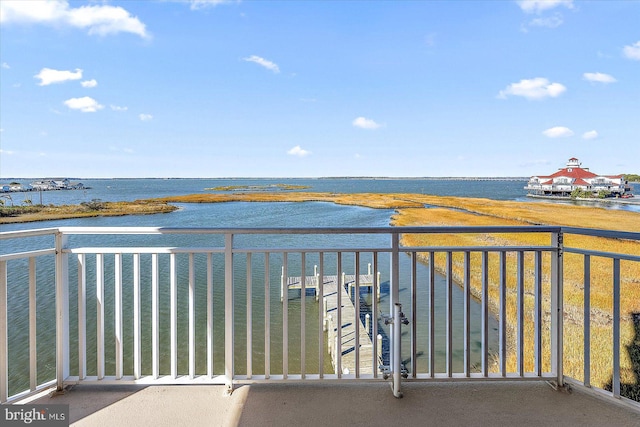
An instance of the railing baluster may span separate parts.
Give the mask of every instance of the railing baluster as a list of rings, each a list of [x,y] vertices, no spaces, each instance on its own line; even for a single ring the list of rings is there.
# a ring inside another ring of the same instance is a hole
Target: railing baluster
[[[434,296],[435,288],[435,276],[436,272],[435,261],[435,254],[432,250],[429,254],[429,331],[429,373],[431,378],[433,378],[435,374],[435,294]]]
[[[614,397],[619,398],[620,394],[621,381],[620,374],[620,258],[613,258],[613,311],[612,315],[613,321],[613,368],[612,389]]]
[[[524,251],[518,251],[517,256],[517,341],[516,345],[517,353],[517,365],[518,375],[524,376],[524,276],[525,272],[524,267]]]
[[[590,291],[591,275],[590,271],[591,265],[591,259],[590,255],[584,255],[584,274],[583,278],[584,286],[584,303],[583,310],[584,338],[583,344],[584,352],[584,367],[583,384],[588,387],[590,387],[590,357],[591,353],[590,348],[590,326],[591,322],[590,317],[591,313],[590,306]]]
[[[87,371],[86,364],[86,254],[77,254],[78,274],[78,374],[79,380],[85,379]]]
[[[399,256],[400,234],[396,232],[391,234],[390,285],[390,313],[393,317],[393,322],[391,326],[391,339],[392,347],[391,369],[393,377],[393,383],[392,388],[394,397],[398,398],[402,397],[401,386],[401,368],[402,364],[401,349],[401,339],[400,306],[400,261]]]
[[[141,312],[140,289],[140,254],[134,253],[132,260],[133,290],[133,361],[134,377],[136,380],[141,378],[142,374],[142,350],[141,327]]]
[[[194,255],[193,253],[189,253],[189,267],[188,290],[188,297],[189,333],[188,331],[189,339],[189,378],[191,379],[195,378],[196,353],[195,330],[195,278]]]
[[[251,253],[247,253],[246,256],[246,374],[249,379],[252,377],[252,302],[252,260]]]
[[[319,294],[319,306],[318,310],[319,314],[318,339],[318,361],[319,377],[321,380],[324,376],[324,323],[325,319],[324,304],[324,252],[319,252],[319,274],[317,278],[320,281],[317,284],[317,291]]]
[[[360,294],[359,286],[360,282],[359,280],[360,272],[360,252],[355,252],[355,273],[354,306],[355,311],[354,314],[354,329],[355,333],[354,337],[355,341],[355,374],[356,378],[360,378],[360,327],[361,323],[360,316],[360,306],[359,302]]]
[[[535,254],[534,278],[535,282],[535,295],[534,299],[535,323],[534,351],[535,355],[535,372],[538,377],[542,376],[542,255],[541,251],[536,251]]]
[[[0,261],[0,403],[6,402],[8,398],[8,313],[8,298],[7,261]]]
[[[29,336],[30,370],[30,391],[35,391],[37,384],[37,344],[36,340],[37,334],[37,318],[36,314],[37,310],[36,293],[36,259],[30,256],[29,261]]]
[[[300,366],[301,377],[305,379],[305,374],[306,354],[305,350],[306,344],[305,328],[306,306],[306,255],[304,251],[301,254],[301,311],[300,316],[301,320],[300,351]]]
[[[264,299],[264,320],[265,342],[264,346],[265,348],[264,355],[265,378],[269,380],[270,374],[270,326],[270,257],[269,252],[265,252],[265,269],[264,290],[265,294]]]
[[[342,306],[342,289],[345,285],[342,281],[342,253],[337,251],[337,274],[336,272],[337,280],[337,306],[336,337],[336,346],[334,350],[336,357],[335,363],[338,378],[342,378]]]
[[[225,323],[224,321],[225,329],[225,374],[227,389],[228,393],[233,391],[233,380],[235,375],[234,356],[234,326],[235,322],[234,307],[234,289],[233,282],[234,278],[233,247],[234,235],[228,232],[225,236],[225,250],[224,254],[225,288],[224,296],[225,304]]]
[[[105,358],[104,315],[104,267],[103,254],[96,254],[96,294],[97,324],[97,379],[103,379],[105,374]]]
[[[372,255],[372,267],[373,283],[372,312],[373,316],[372,319],[372,327],[371,338],[373,346],[373,374],[374,378],[378,378],[379,365],[383,365],[382,360],[379,360],[378,355],[382,349],[378,347],[378,342],[377,338],[378,334],[378,313],[379,287],[377,270],[378,272],[378,253],[374,252]]]
[[[114,328],[115,340],[115,379],[121,379],[123,375],[123,332],[122,317],[123,313],[122,308],[122,254],[118,253],[114,257],[114,310],[115,324]]]
[[[552,371],[556,378],[557,385],[561,387],[564,383],[563,372],[563,317],[564,313],[563,308],[563,236],[561,232],[551,234],[551,245],[557,248],[557,253],[551,257],[551,356],[551,361]]]
[[[506,377],[506,354],[507,350],[506,343],[506,292],[507,270],[506,262],[507,258],[507,254],[506,251],[500,251],[500,260],[499,269],[500,273],[499,294],[499,349],[500,371],[502,377]]]
[[[58,390],[62,390],[64,386],[64,381],[69,375],[69,314],[69,297],[68,256],[63,251],[66,247],[68,241],[68,237],[59,232],[55,236],[55,248],[56,252],[55,265],[56,299],[56,386]]]
[[[452,322],[453,322],[452,315],[453,308],[452,297],[452,284],[453,280],[452,275],[452,254],[449,250],[446,254],[446,372],[448,377],[452,377],[452,351],[453,353],[452,344],[453,340],[452,339],[453,334],[452,331],[453,327]]]
[[[159,342],[159,276],[158,254],[154,252],[151,256],[152,264],[151,279],[152,277],[152,373],[153,379],[158,379],[159,375],[159,359],[160,355]]]
[[[207,330],[207,376],[212,379],[214,375],[214,331],[213,316],[214,312],[213,287],[213,255],[210,251],[207,255]]]
[[[282,354],[283,359],[282,362],[283,378],[287,380],[288,374],[288,254],[286,251],[283,255],[283,287],[284,291],[283,295],[282,314]]]
[[[470,337],[471,333],[470,324],[471,310],[470,287],[470,270],[471,266],[470,261],[470,251],[464,251],[464,278],[463,282],[464,292],[464,311],[463,315],[464,319],[463,331],[464,343],[464,354],[463,358],[464,368],[464,373],[466,377],[470,377],[470,368],[471,364],[470,357]]]
[[[489,283],[488,278],[488,272],[489,260],[487,251],[482,251],[481,268],[481,284],[482,288],[481,295],[481,348],[482,353],[481,357],[482,373],[483,377],[488,377],[489,363],[489,313],[488,302],[489,298],[488,287]]]
[[[177,378],[178,373],[177,358],[178,358],[177,353],[177,277],[176,254],[171,252],[170,257],[170,333],[170,374],[173,379]]]
[[[411,374],[412,378],[416,378],[417,374],[417,347],[418,343],[417,334],[417,264],[417,253],[412,251],[411,256],[411,333]]]

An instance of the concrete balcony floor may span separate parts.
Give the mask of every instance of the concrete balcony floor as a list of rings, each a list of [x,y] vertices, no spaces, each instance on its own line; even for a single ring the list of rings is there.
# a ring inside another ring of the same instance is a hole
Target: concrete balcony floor
[[[81,385],[73,387],[62,395],[41,397],[30,403],[51,404],[65,403],[70,405],[70,422],[77,426],[312,426],[412,426],[416,425],[441,426],[604,426],[640,426],[640,412],[575,389],[570,392],[554,390],[543,382],[523,382],[403,383],[404,399],[394,399],[388,383],[296,383],[258,384],[238,386],[231,396],[224,396],[224,387],[199,385],[179,386],[99,386]]]

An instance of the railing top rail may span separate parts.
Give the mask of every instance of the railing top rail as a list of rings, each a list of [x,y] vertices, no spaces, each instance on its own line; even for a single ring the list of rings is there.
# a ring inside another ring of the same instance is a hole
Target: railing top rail
[[[39,236],[48,235],[54,235],[59,232],[59,228],[44,228],[40,229],[19,230],[15,231],[0,231],[0,240],[7,239],[18,238]]]
[[[640,240],[640,233],[636,232],[619,231],[587,228],[566,227],[562,227],[562,232],[569,234],[575,234],[592,236],[597,237],[615,238],[619,239],[636,240]]]
[[[186,227],[65,227],[10,231],[0,231],[0,240],[37,236],[52,235],[59,233],[67,235],[97,235],[102,234],[139,235],[205,234],[309,234],[404,234],[489,233],[563,233],[632,240],[640,240],[640,233],[623,231],[559,226],[533,225],[529,226],[410,226],[396,227],[392,226],[382,227],[274,227],[241,228]]]
[[[289,228],[285,227],[255,228],[210,228],[188,227],[62,227],[58,229],[61,233],[69,235],[92,234],[369,234],[426,233],[430,234],[445,233],[540,233],[560,232],[561,227],[557,226],[422,226],[400,227],[388,226],[390,227],[295,227]]]

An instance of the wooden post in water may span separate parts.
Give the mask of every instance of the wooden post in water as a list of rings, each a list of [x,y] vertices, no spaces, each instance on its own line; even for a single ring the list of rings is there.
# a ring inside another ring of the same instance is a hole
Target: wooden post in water
[[[281,274],[281,292],[280,299],[282,303],[284,299],[285,278],[284,275],[284,265],[281,269],[282,273]]]
[[[365,316],[365,328],[367,332],[367,333],[370,337],[370,315],[368,312]]]
[[[320,285],[320,278],[317,265],[314,265],[315,286],[315,295],[316,301],[319,301],[319,297],[320,297],[319,293]]]

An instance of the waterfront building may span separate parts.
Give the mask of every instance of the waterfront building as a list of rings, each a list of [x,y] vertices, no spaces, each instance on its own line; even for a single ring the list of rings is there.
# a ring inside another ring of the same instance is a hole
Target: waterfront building
[[[68,178],[57,178],[55,179],[48,179],[35,181],[31,183],[31,188],[38,191],[59,190],[87,189],[82,183],[72,184]]]
[[[609,197],[618,197],[622,196],[626,193],[630,193],[632,189],[623,175],[600,175],[592,172],[587,168],[583,168],[580,162],[577,158],[570,158],[565,167],[550,175],[532,176],[525,187],[529,195],[554,196],[566,197],[571,196],[572,192],[576,190],[580,190],[585,193],[589,193],[596,197],[603,194]]]

